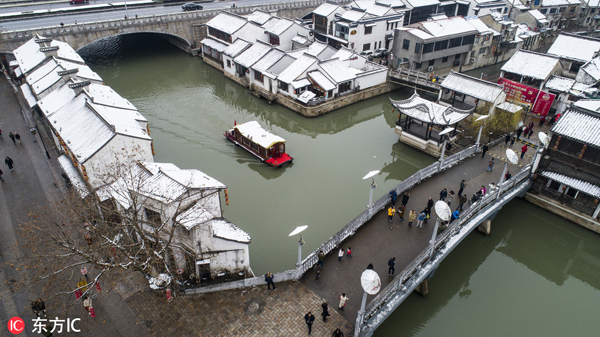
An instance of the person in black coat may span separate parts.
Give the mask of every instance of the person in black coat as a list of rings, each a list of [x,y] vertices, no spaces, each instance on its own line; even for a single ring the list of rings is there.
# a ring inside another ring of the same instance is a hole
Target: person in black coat
[[[433,207],[434,203],[431,197],[429,197],[429,199],[427,203],[427,208],[431,209]]]
[[[344,335],[342,331],[339,328],[337,329],[333,332],[332,337],[344,337]]]
[[[448,194],[447,190],[445,187],[440,193],[440,200],[444,201],[446,198]]]
[[[521,128],[520,127],[517,131],[517,140],[519,140],[522,133],[523,133],[523,129]]]
[[[322,304],[322,314],[321,314],[323,318],[323,322],[325,322],[327,321],[327,317],[330,316],[329,311],[328,313],[329,308],[327,303],[326,302]]]
[[[402,206],[406,207],[406,205],[408,202],[410,197],[410,193],[406,192],[405,192],[402,198]]]
[[[488,144],[485,144],[482,149],[482,158],[483,158],[488,150],[489,149]]]
[[[314,323],[315,317],[310,311],[304,316],[304,318],[306,323],[308,327],[308,333],[310,336],[312,329],[312,324]]]

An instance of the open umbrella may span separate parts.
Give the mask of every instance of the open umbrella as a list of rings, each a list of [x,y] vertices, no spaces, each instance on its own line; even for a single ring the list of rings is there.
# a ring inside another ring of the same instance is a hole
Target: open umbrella
[[[370,295],[374,295],[378,293],[381,287],[381,282],[379,277],[377,273],[371,269],[367,269],[362,273],[361,278],[361,284],[365,292]]]
[[[441,220],[445,221],[449,221],[451,217],[452,212],[449,206],[443,201],[440,200],[436,202],[434,206],[436,214]]]
[[[517,155],[513,150],[509,149],[507,149],[505,153],[508,160],[509,161],[513,164],[517,164],[519,160],[518,156]]]

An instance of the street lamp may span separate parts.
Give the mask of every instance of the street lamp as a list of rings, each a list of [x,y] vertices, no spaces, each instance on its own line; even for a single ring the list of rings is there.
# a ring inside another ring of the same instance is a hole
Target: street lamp
[[[302,260],[302,247],[305,243],[300,234],[299,236],[300,238],[298,244],[298,258],[297,266],[298,268],[301,264]],[[308,226],[304,225],[305,226],[299,226],[289,234],[289,237],[299,234],[305,230],[306,230]]]
[[[532,168],[531,172],[533,173],[536,170],[540,160],[542,158],[538,156],[549,143],[549,137],[544,133],[539,131],[538,135],[539,141],[540,139],[540,144],[537,149],[534,155],[534,157],[532,163]]]
[[[362,180],[366,180],[367,179],[372,178],[372,183],[370,188],[369,203],[367,207],[369,211],[369,216],[372,216],[372,207],[373,191],[377,186],[374,181],[374,176],[380,173],[380,170],[374,170],[376,171],[371,171],[365,175],[362,179]]]
[[[483,131],[483,123],[481,123],[481,125],[479,128],[479,133],[477,136],[477,141],[475,142],[475,146],[476,144],[478,148],[479,146],[479,141],[481,138],[481,131]],[[483,120],[491,116],[489,115],[485,115],[481,116],[478,116],[480,117],[476,119],[475,122],[478,122]]]
[[[367,295],[376,295],[380,291],[381,287],[381,283],[380,278],[374,270],[370,269],[366,269],[361,276],[361,284],[364,291],[360,309],[357,316],[355,327],[354,336],[359,336],[360,329],[361,323],[365,313],[365,309],[366,305]]]
[[[431,259],[433,255],[434,251],[434,247],[437,235],[437,231],[440,223],[440,220],[445,221],[450,221],[452,211],[445,201],[440,200],[435,203],[434,206],[437,218],[431,240],[430,241],[430,248],[431,250],[429,259]]]
[[[447,134],[453,131],[454,129],[451,127],[449,127],[439,133],[440,137],[443,137],[444,139],[443,145],[440,158],[440,162],[438,170],[442,167],[444,159],[444,155],[448,138],[444,136]]]
[[[506,158],[507,159],[504,163],[504,169],[501,176],[498,186],[502,185],[503,184],[505,175],[507,170],[508,162],[509,162],[515,165],[518,164],[519,159],[516,153],[511,149],[507,149],[505,152]]]

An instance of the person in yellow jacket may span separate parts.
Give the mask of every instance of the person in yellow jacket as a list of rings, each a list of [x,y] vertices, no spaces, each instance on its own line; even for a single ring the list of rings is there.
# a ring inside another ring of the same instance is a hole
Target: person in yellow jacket
[[[396,212],[396,210],[394,206],[392,205],[391,204],[388,210],[388,222],[392,223],[393,221],[393,217]]]
[[[409,214],[409,219],[408,217],[409,222],[408,224],[408,228],[410,228],[412,227],[412,223],[415,221],[416,217],[416,212],[413,210],[411,210]]]

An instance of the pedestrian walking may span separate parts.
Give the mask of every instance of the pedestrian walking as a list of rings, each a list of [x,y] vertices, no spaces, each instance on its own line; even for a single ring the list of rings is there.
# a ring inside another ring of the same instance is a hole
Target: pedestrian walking
[[[46,337],[52,337],[54,336],[53,333],[54,328],[50,328],[46,326],[48,325],[44,325],[41,330],[42,335],[44,335]]]
[[[330,316],[329,312],[329,308],[327,303],[325,302],[321,305],[322,307],[322,312],[321,316],[323,317],[323,322],[325,322],[327,321],[327,317]]]
[[[534,124],[533,120],[529,122],[531,123],[528,124],[528,128],[531,130],[534,126]]]
[[[16,145],[16,142],[14,134],[11,132],[9,134],[9,138],[12,140],[15,145]]]
[[[351,247],[348,247],[347,250],[347,256],[348,258],[352,258],[352,254]]]
[[[506,171],[508,172],[505,174],[505,181],[509,181],[507,180],[511,179],[512,175],[511,175],[510,171]]]
[[[92,306],[92,300],[89,296],[85,295],[83,300],[82,303],[84,310],[89,311]]]
[[[3,172],[0,168],[0,181],[4,182],[4,180],[2,176],[3,174]]]
[[[40,298],[36,298],[31,304],[31,306],[32,310],[37,317],[45,317],[46,315],[46,309],[44,301]]]
[[[482,195],[485,195],[487,191],[485,187],[485,186],[482,185],[480,191]]]
[[[448,193],[446,188],[444,188],[440,193],[440,197],[439,201],[440,200],[444,201],[446,198]]]
[[[534,133],[533,128],[530,128],[528,134],[527,138],[530,139],[530,138],[533,134]]]
[[[332,337],[344,337],[344,335],[342,331],[338,328],[333,332]]]
[[[308,334],[310,335],[312,331],[312,324],[314,323],[315,317],[310,311],[304,316],[304,318],[306,323],[308,327]]]
[[[461,197],[462,193],[463,193],[464,189],[467,185],[466,181],[464,180],[462,180],[460,184],[460,188],[458,194],[459,197]]]
[[[405,192],[402,198],[402,206],[406,207],[406,206],[408,202],[410,197],[410,193],[406,192]]]
[[[522,159],[527,151],[528,149],[527,145],[525,144],[521,149],[522,152],[520,158]]]
[[[409,219],[408,217],[409,222],[408,224],[408,228],[412,228],[412,225],[416,218],[416,212],[413,210],[412,209],[409,213]]]
[[[14,163],[12,159],[10,157],[6,156],[5,160],[5,164],[8,166],[10,171],[13,171],[14,169]]]
[[[416,227],[418,228],[422,228],[422,225],[426,217],[426,213],[424,211],[420,213],[417,219],[417,222]]]
[[[350,299],[349,298],[345,296],[347,295],[344,293],[343,292],[339,299],[339,304],[338,308],[343,311],[345,306],[346,306],[346,302]]]
[[[392,257],[388,262],[388,266],[389,268],[388,273],[390,276],[394,276],[395,271],[395,267],[396,261],[395,257]]]
[[[523,131],[523,136],[524,138],[527,137],[529,130],[528,126],[527,128],[526,126]]]
[[[341,260],[344,255],[344,249],[342,248],[340,248],[338,255],[338,261],[342,261]]]
[[[324,267],[324,261],[325,255],[323,251],[321,249],[318,255],[318,261],[321,267],[322,270]]]
[[[315,264],[314,270],[315,270],[316,275],[316,279],[315,279],[317,283],[319,282],[320,272],[321,272],[321,268],[319,264]]]
[[[395,203],[397,198],[397,194],[396,190],[392,190],[389,192],[390,200],[392,205],[395,206]]]
[[[274,291],[277,289],[273,280],[274,277],[272,273],[271,272],[267,272],[265,275],[265,280],[267,284],[268,287],[268,291],[271,291],[271,286],[272,286]]]
[[[517,140],[519,140],[522,133],[523,133],[523,129],[524,128],[520,127],[519,128],[517,131],[517,137],[516,135]]]
[[[492,172],[494,164],[494,158],[493,158],[489,161],[488,165],[487,172]]]
[[[555,115],[549,123],[549,126],[553,126],[556,122],[558,118],[558,115]]]
[[[432,206],[433,208],[434,203],[431,197],[429,197],[427,204],[427,208],[431,209]]]
[[[466,194],[462,196],[461,196],[459,200],[459,207],[456,209],[459,210],[461,213],[462,211],[463,205],[467,202],[467,198]]]
[[[14,132],[14,136],[16,140],[20,145],[21,143],[21,139],[20,135],[16,132]]]
[[[394,215],[396,211],[393,205],[389,205],[391,206],[388,209],[388,222],[392,223],[393,221],[393,215]]]
[[[423,211],[426,215],[424,220],[424,224],[427,224],[430,217],[431,210],[430,208],[425,208]]]
[[[510,147],[512,148],[513,144],[514,146],[515,140],[515,139],[514,135],[511,139]]]
[[[546,121],[546,120],[545,116],[542,116],[538,125],[540,127],[542,127]]]
[[[488,144],[485,144],[482,149],[482,158],[483,158],[488,150],[489,149]]]
[[[83,264],[80,269],[80,271],[82,275],[83,276],[84,276],[87,281],[88,279],[88,271],[87,269]]]
[[[399,209],[398,207],[397,213],[401,222],[402,223],[403,223],[405,212],[405,207],[403,206],[399,206]]]
[[[509,141],[510,143],[511,137],[510,133],[506,135],[505,138],[505,145],[508,145]]]
[[[447,198],[446,201],[448,205],[449,206],[450,206],[453,198],[455,194],[453,190],[452,189],[449,193]]]

